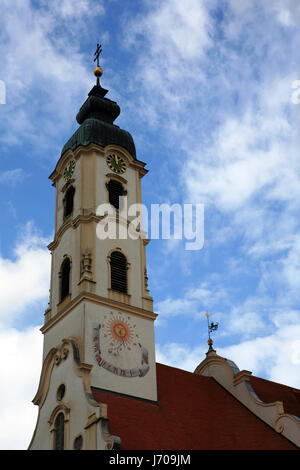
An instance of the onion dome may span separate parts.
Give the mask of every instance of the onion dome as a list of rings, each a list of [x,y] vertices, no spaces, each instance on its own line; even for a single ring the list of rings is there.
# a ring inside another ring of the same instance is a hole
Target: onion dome
[[[120,115],[120,108],[117,103],[104,97],[109,91],[101,87],[99,78],[102,74],[102,70],[99,66],[94,69],[94,73],[97,78],[97,83],[88,94],[88,98],[81,107],[76,117],[76,119],[80,126],[73,135],[63,147],[61,155],[70,149],[73,151],[80,146],[88,146],[91,142],[103,147],[110,144],[114,144],[124,148],[136,159],[136,151],[133,139],[129,132],[122,129],[114,124],[114,120]]]

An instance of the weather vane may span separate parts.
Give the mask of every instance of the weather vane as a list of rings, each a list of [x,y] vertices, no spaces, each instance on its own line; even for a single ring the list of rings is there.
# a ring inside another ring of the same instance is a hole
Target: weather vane
[[[97,66],[94,70],[94,74],[97,78],[97,86],[101,85],[100,84],[100,77],[102,76],[103,72],[99,64],[99,57],[102,51],[102,47],[101,44],[97,43],[97,48],[94,54],[94,62],[97,61]]]
[[[209,323],[209,319],[210,315],[209,313],[206,313],[207,320],[208,326],[208,334],[209,338],[207,342],[209,346],[209,351],[213,350],[212,345],[213,345],[213,341],[210,336],[210,335],[212,331],[216,331],[218,328],[218,323],[212,323],[214,322]]]

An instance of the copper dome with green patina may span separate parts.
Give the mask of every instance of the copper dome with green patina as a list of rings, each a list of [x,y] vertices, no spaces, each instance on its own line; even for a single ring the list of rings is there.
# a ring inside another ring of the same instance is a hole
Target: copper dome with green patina
[[[136,159],[136,151],[134,142],[130,133],[122,129],[114,124],[114,120],[120,115],[120,108],[116,102],[105,98],[107,91],[97,83],[90,92],[87,99],[81,107],[76,117],[76,119],[80,126],[64,146],[62,150],[61,155],[70,149],[73,151],[80,146],[88,146],[91,142],[103,147],[114,144],[124,148]]]

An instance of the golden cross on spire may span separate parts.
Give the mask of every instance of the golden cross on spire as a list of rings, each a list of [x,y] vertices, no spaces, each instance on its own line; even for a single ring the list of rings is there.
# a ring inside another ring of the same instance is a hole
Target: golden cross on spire
[[[97,44],[97,48],[94,54],[94,63],[97,59],[97,67],[99,67],[99,57],[102,51],[102,44],[101,46],[98,42]]]
[[[94,70],[94,74],[97,78],[97,86],[101,85],[100,84],[100,77],[102,76],[103,72],[99,64],[99,57],[102,51],[102,47],[98,42],[97,44],[97,48],[94,54],[94,63],[97,59],[97,66]]]

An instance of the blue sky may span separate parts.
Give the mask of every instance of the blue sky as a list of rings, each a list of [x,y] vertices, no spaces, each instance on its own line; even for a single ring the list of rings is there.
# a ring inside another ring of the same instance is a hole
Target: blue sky
[[[300,269],[300,202],[299,109],[296,80],[300,80],[299,53],[300,47],[300,6],[296,0],[223,0],[150,0],[84,0],[18,1],[0,0],[0,78],[6,89],[6,103],[0,105],[0,200],[2,219],[0,238],[0,349],[3,358],[0,370],[3,383],[0,394],[0,448],[27,448],[33,431],[37,412],[31,402],[37,388],[41,364],[42,336],[39,330],[48,301],[50,263],[47,245],[53,238],[55,192],[48,178],[55,166],[63,146],[78,126],[75,116],[94,83],[92,58],[97,42],[102,44],[103,86],[109,90],[108,98],[118,102],[122,113],[115,123],[130,132],[135,140],[138,158],[147,163],[148,175],[143,178],[143,201],[147,207],[154,203],[205,204],[205,238],[203,250],[185,251],[185,240],[152,240],[147,249],[149,286],[158,317],[155,330],[157,361],[192,371],[205,358],[207,335],[206,310],[220,326],[214,337],[217,353],[235,361],[240,369],[252,370],[253,374],[300,388],[300,322],[299,299]],[[18,422],[17,436],[14,426]]]

